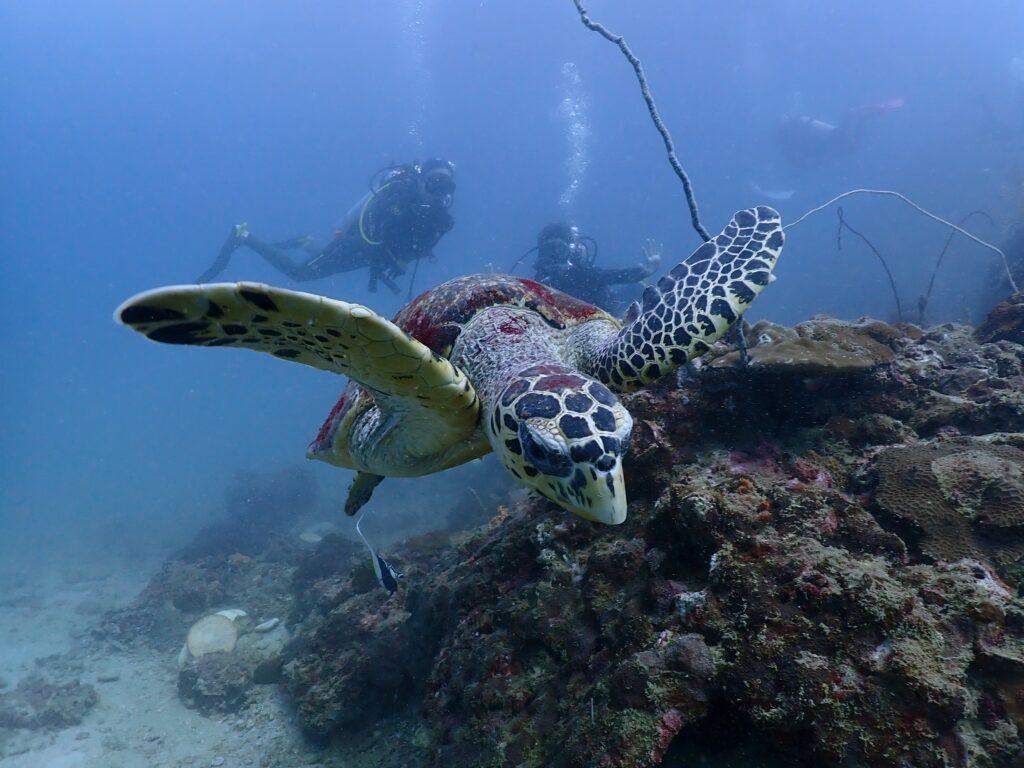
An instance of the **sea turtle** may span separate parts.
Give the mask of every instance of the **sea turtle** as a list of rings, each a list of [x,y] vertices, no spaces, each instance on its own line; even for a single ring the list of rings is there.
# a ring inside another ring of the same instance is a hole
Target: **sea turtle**
[[[357,471],[345,508],[353,515],[384,476],[422,476],[452,467],[494,451],[516,479],[581,517],[610,524],[622,523],[627,510],[621,462],[630,440],[632,418],[613,392],[632,391],[656,380],[704,352],[731,327],[769,281],[785,241],[780,216],[771,207],[756,207],[736,213],[726,228],[645,291],[620,321],[596,307],[528,279],[500,274],[480,274],[455,279],[421,294],[389,321],[361,305],[254,283],[171,286],[138,294],[117,308],[114,319],[159,343],[243,347],[348,376],[350,381],[309,447],[307,456]]]

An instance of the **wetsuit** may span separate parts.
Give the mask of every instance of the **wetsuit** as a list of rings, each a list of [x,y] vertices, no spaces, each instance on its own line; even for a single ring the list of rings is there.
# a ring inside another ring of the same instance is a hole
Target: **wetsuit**
[[[349,219],[331,242],[320,250],[305,248],[311,254],[304,262],[294,262],[288,251],[305,242],[301,237],[282,243],[267,243],[251,236],[229,237],[214,264],[196,282],[207,282],[224,270],[232,253],[243,245],[258,253],[278,270],[299,282],[314,280],[334,274],[365,268],[370,270],[370,291],[375,290],[377,281],[384,282],[391,290],[398,291],[392,279],[402,274],[410,262],[424,257],[431,258],[433,246],[453,227],[454,220],[446,206],[426,204],[420,200],[415,173],[403,168],[395,171],[357,205]]]
[[[577,264],[537,260],[535,277],[538,281],[609,311],[616,311],[620,302],[612,290],[612,286],[639,283],[652,273],[643,266],[617,269],[605,269],[586,264]]]

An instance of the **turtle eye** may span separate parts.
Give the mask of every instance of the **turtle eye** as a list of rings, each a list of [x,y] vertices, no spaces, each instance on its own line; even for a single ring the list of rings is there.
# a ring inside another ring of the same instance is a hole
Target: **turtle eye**
[[[518,434],[524,457],[529,463],[539,471],[549,476],[568,477],[572,472],[573,465],[571,459],[555,445],[550,444],[539,432],[525,422],[520,422]]]

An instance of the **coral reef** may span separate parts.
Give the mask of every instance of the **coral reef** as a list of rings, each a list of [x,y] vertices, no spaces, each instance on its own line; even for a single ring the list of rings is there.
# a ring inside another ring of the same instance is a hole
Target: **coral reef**
[[[41,676],[31,676],[21,681],[13,690],[0,694],[0,728],[49,729],[63,728],[79,724],[85,715],[97,703],[97,694],[93,686],[76,681],[57,683],[51,682]]]
[[[990,311],[1012,293],[1013,287],[1007,277],[1007,267],[1018,286],[1024,283],[1024,226],[1018,225],[1011,228],[1000,249],[1006,254],[1006,262],[994,261],[989,268],[981,290],[981,304],[986,312]]]
[[[1009,341],[1019,344],[1024,344],[1024,293],[1019,292],[1012,295],[1007,299],[996,306],[982,324],[975,329],[975,338],[982,343],[989,343],[999,341]]]
[[[875,463],[878,474],[877,502],[882,509],[910,527],[906,535],[918,539],[921,550],[933,559],[949,561],[970,558],[1002,564],[1012,563],[1024,556],[1024,452],[1016,447],[974,438],[955,438],[950,440],[887,448],[878,454]]]
[[[893,360],[895,356],[893,350],[884,342],[891,342],[900,336],[898,331],[877,321],[862,321],[858,323],[845,323],[827,318],[799,324],[791,330],[762,320],[746,333],[750,337],[749,364],[754,368],[767,368],[778,374],[826,376],[840,376],[860,373]],[[734,368],[741,364],[739,352],[731,352],[711,360],[710,365],[715,368],[730,367]]]
[[[794,766],[1018,766],[1024,763],[1024,565],[1024,347],[1007,337],[981,342],[964,326],[919,327],[815,318],[792,329],[761,323],[749,330],[751,366],[720,345],[696,376],[626,397],[636,425],[627,470],[630,517],[615,529],[584,523],[535,496],[515,492],[481,527],[418,537],[387,553],[404,578],[394,596],[379,590],[364,551],[331,534],[309,547],[257,552],[233,565],[229,555],[170,562],[134,607],[106,619],[104,632],[121,642],[134,631],[173,633],[172,648],[199,614],[233,603],[260,620],[279,614],[292,633],[259,676],[285,687],[306,735],[319,743],[365,733],[393,714],[419,708],[429,725],[418,754],[403,765],[645,768],[729,762]],[[245,700],[216,692],[211,711]],[[229,664],[231,656],[212,652],[196,662]],[[480,500],[466,497],[466,520],[479,514]],[[202,704],[190,677],[184,695]]]
[[[207,714],[235,712],[246,705],[250,688],[253,684],[253,672],[244,661],[230,652],[210,652],[189,661],[179,673],[177,686],[179,695],[187,706],[194,707]]]

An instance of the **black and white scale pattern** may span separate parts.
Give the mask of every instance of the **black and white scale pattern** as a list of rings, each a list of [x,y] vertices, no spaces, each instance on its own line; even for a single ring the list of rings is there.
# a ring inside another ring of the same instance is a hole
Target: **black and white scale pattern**
[[[784,236],[780,215],[770,207],[760,206],[737,212],[722,232],[675,267],[654,286],[648,287],[640,300],[631,306],[624,317],[623,326],[610,343],[598,338],[593,339],[591,360],[583,359],[584,369],[617,391],[632,391],[651,383],[706,351],[733,326],[758,294],[773,279],[772,271],[784,245]]]

